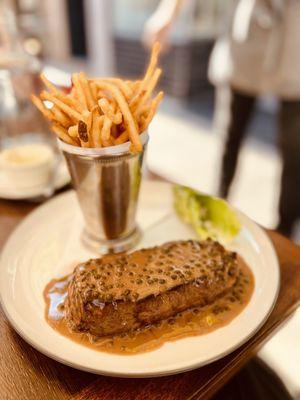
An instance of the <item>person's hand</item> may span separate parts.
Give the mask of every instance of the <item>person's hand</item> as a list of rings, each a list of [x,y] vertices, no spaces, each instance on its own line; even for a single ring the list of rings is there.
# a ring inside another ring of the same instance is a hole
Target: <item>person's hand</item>
[[[169,41],[171,30],[172,25],[176,18],[185,0],[161,0],[155,12],[154,13],[145,24],[144,28],[143,37],[143,41],[146,47],[152,47],[155,42],[161,42],[162,50],[166,50],[169,44]]]
[[[158,19],[157,20],[153,15],[146,23],[144,27],[143,37],[143,41],[144,45],[148,48],[152,48],[153,44],[158,41],[161,45],[164,52],[169,47],[169,43],[170,33],[172,25],[172,21],[167,19],[163,21]]]

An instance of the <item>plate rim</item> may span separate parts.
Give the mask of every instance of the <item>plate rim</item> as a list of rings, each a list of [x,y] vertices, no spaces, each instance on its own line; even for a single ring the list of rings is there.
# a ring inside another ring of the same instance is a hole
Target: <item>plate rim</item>
[[[167,370],[151,372],[114,372],[92,367],[87,367],[75,361],[69,361],[61,357],[54,352],[40,345],[38,341],[34,340],[21,329],[19,325],[11,316],[6,306],[2,291],[0,289],[0,303],[6,317],[13,328],[24,340],[34,348],[51,359],[73,368],[99,375],[115,377],[139,378],[158,377],[178,374],[202,367],[220,359],[231,353],[246,343],[263,326],[273,310],[277,301],[281,282],[281,274],[278,256],[272,241],[263,228],[256,223],[242,212],[236,209],[237,213],[249,223],[256,227],[263,236],[269,245],[269,249],[276,264],[277,280],[276,292],[275,292],[272,303],[259,324],[252,331],[236,344],[228,347],[226,350],[213,357],[208,358],[204,361],[196,362],[187,366],[183,366]],[[0,277],[3,272],[3,254],[5,249],[9,247],[9,243],[31,216],[37,214],[44,208],[48,208],[50,203],[61,201],[61,198],[70,196],[75,190],[69,190],[56,196],[39,206],[27,215],[17,226],[9,236],[2,249],[0,256]],[[165,183],[167,186],[172,184]]]

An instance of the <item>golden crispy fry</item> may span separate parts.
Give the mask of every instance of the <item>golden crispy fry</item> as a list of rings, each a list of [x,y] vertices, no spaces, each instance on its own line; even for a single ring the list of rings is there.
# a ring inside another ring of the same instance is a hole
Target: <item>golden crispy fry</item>
[[[41,76],[40,77],[45,86],[52,92],[56,94],[56,93],[60,92],[59,91],[54,84],[51,83],[46,77],[43,73],[39,75]]]
[[[112,121],[106,116],[105,115],[101,132],[101,140],[104,145],[109,141],[111,132]]]
[[[98,78],[90,79],[82,72],[72,75],[72,87],[70,93],[66,94],[57,88],[42,73],[41,78],[48,91],[44,91],[40,94],[40,98],[32,95],[32,101],[45,117],[54,123],[52,128],[58,137],[70,144],[85,147],[98,147],[124,143],[130,139],[131,144],[130,148],[134,153],[143,150],[139,135],[148,127],[163,96],[162,91],[152,100],[152,94],[162,71],[156,67],[158,55],[161,47],[157,42],[152,49],[149,65],[142,80],[131,81],[118,78]],[[43,102],[43,99],[53,104],[52,109],[48,109]]]
[[[114,144],[117,145],[122,144],[128,141],[129,139],[129,135],[127,131],[126,130],[124,131],[114,140]]]
[[[59,125],[54,124],[50,127],[53,131],[60,139],[68,144],[75,145],[75,147],[78,143],[72,138],[68,135],[67,130],[62,127]]]
[[[162,72],[162,70],[157,68],[153,75],[149,81],[148,85],[146,87],[144,92],[141,92],[142,94],[141,98],[140,98],[137,106],[135,110],[135,115],[139,115],[139,113],[141,109],[147,100],[148,100],[152,93],[155,87]]]
[[[159,53],[161,49],[161,46],[159,42],[156,42],[153,46],[151,53],[150,62],[143,80],[141,81],[141,85],[140,89],[143,90],[144,88],[143,84],[144,85],[146,85],[149,79],[150,79],[154,72],[156,68],[158,57]]]
[[[99,122],[100,120],[99,125],[100,131],[102,129],[105,118],[105,115],[100,115],[99,118]]]
[[[89,83],[86,76],[84,72],[80,72],[79,74],[79,78],[86,100],[87,105],[89,110],[91,111],[95,104]]]
[[[84,108],[78,100],[70,95],[65,96],[65,95],[57,93],[56,96],[57,98],[64,102],[71,107],[72,107],[77,111],[80,113],[84,111]]]
[[[87,131],[89,132],[91,128],[92,124],[92,112],[86,111],[82,114],[82,116],[84,121],[87,125]]]
[[[89,137],[88,132],[87,125],[84,121],[80,120],[78,124],[78,134],[80,142],[82,147],[89,147]]]
[[[80,140],[81,140],[86,143],[89,141],[87,128],[87,124],[84,121],[80,120],[78,124],[78,133]]]
[[[74,126],[70,126],[68,129],[68,135],[73,138],[77,138],[78,136],[78,125],[72,125]]]
[[[77,111],[73,110],[70,106],[66,105],[63,101],[58,99],[52,94],[51,94],[44,91],[40,95],[43,100],[47,100],[58,106],[61,110],[65,112],[70,118],[76,120],[74,121],[78,121],[81,119],[81,115]]]
[[[126,100],[118,88],[112,84],[105,82],[101,81],[97,81],[97,84],[100,89],[110,91],[115,99],[123,115],[124,121],[127,127],[130,139],[132,141],[135,151],[141,151],[142,147],[137,129],[135,120],[134,120]]]
[[[148,67],[145,75],[139,86],[136,96],[131,100],[130,105],[131,107],[135,107],[140,99],[141,95],[145,90],[147,85],[153,74],[156,68],[158,57],[161,47],[160,43],[156,42],[153,47],[152,50],[149,65]]]
[[[47,109],[41,99],[34,95],[31,95],[31,100],[38,109],[44,116],[45,117],[49,120],[53,120],[53,116],[54,117],[51,111],[52,110]]]
[[[64,102],[68,105],[72,107],[76,110],[80,112],[82,112],[84,109],[80,103],[81,102],[77,101],[73,96],[63,94],[61,91],[56,88],[54,84],[53,84],[46,78],[44,74],[41,74],[40,77],[44,84],[50,91],[53,94],[60,100]]]
[[[164,95],[163,91],[160,91],[156,97],[154,99],[151,104],[151,108],[147,116],[143,121],[141,128],[141,131],[145,131],[152,120],[161,101]]]
[[[107,99],[105,98],[101,98],[98,102],[98,104],[104,115],[106,115],[113,123],[117,125],[121,123],[122,121],[122,113],[120,112],[115,113],[114,110],[116,108],[115,105],[110,105]]]
[[[97,95],[98,100],[102,98],[108,98],[106,99],[110,100],[112,99],[111,94],[106,92],[103,90],[98,90]],[[97,87],[98,89],[98,86],[96,82],[94,82]]]
[[[67,128],[72,124],[72,120],[62,111],[61,112],[60,108],[55,105],[51,108],[51,109],[54,118],[56,122],[60,123],[63,127]]]
[[[118,130],[117,125],[113,124],[111,130],[111,136],[115,139],[117,138],[119,134]]]
[[[93,98],[95,103],[97,103],[98,97],[98,89],[96,84],[94,83],[96,82],[91,81],[90,84],[90,86]]]
[[[80,79],[79,78],[79,74],[73,74],[72,77],[72,81],[74,89],[75,87],[76,96],[77,98],[84,108],[84,109],[88,109],[87,101],[86,100],[84,91],[81,85]]]
[[[82,114],[82,123],[83,121],[86,127],[86,131],[87,139],[82,139],[79,134],[82,148],[83,147],[90,147],[91,143],[90,137],[91,133],[92,123],[92,112],[90,112],[86,110]]]
[[[85,109],[83,105],[80,103],[77,91],[74,85],[72,87],[69,95],[80,104],[83,110]]]
[[[129,100],[133,95],[134,94],[129,82],[131,81],[125,81],[119,78],[94,78],[89,80],[90,84],[91,85],[95,86],[97,81],[103,81],[114,84],[117,88],[118,87],[126,99]],[[103,91],[99,91],[97,95],[99,97],[97,98],[103,97],[107,97],[107,95]]]
[[[124,96],[127,100],[131,98],[133,94],[133,90],[131,88],[127,83],[127,82],[119,78],[106,78],[104,80],[110,83],[112,83],[114,84],[120,89]]]
[[[113,111],[110,106],[110,104],[107,98],[106,97],[102,97],[102,98],[98,100],[98,104],[100,108],[100,109],[103,113],[104,114],[111,114]],[[111,119],[113,119],[113,116],[111,116]]]
[[[135,95],[138,90],[140,86],[141,82],[141,80],[135,80],[137,81],[132,81],[129,83],[128,81],[128,83],[132,90]]]
[[[135,117],[139,118],[143,117],[146,113],[147,115],[151,107],[151,101],[148,100],[143,106],[142,105],[137,116]]]
[[[103,147],[108,147],[113,146],[114,143],[113,142],[112,138],[107,139],[109,140],[104,140],[102,143]]]
[[[100,138],[101,131],[103,124],[104,116],[99,116],[95,110],[92,115],[93,116],[92,121],[91,135],[92,143],[94,147],[101,147],[101,136]]]

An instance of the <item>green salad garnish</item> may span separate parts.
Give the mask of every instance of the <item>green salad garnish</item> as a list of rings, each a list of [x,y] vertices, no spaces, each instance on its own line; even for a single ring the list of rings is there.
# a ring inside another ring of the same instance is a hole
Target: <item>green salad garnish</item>
[[[203,194],[187,187],[177,185],[173,187],[174,193],[174,206],[177,213],[181,219],[192,226],[201,239],[205,239],[209,237],[213,239],[224,241],[230,241],[239,233],[241,226],[235,211],[231,208],[227,202],[222,199]]]

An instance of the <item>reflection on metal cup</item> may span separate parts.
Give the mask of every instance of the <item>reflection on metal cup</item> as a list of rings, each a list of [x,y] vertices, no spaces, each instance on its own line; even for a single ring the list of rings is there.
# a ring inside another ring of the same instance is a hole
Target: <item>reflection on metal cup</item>
[[[136,224],[135,218],[140,185],[142,161],[148,140],[148,135],[145,131],[141,136],[144,151],[135,154],[129,151],[130,143],[104,148],[83,148],[70,145],[59,141],[59,145],[66,159],[73,183],[85,221],[85,227],[82,237],[84,244],[93,250],[102,253],[125,251],[133,247],[137,242],[140,236],[140,232]]]

